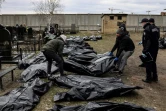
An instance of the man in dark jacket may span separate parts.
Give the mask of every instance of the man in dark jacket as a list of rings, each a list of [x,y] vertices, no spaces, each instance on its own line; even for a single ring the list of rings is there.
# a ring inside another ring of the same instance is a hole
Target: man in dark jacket
[[[159,35],[159,31],[157,27],[155,27],[149,23],[148,19],[144,18],[141,22],[144,29],[143,34],[142,40],[143,46],[143,50],[142,52],[145,57],[146,57],[146,54],[149,53],[150,53],[151,57],[152,55],[153,61],[150,61],[145,63],[146,69],[146,77],[145,81],[144,78],[142,81],[147,83],[151,83],[149,82],[153,81],[157,82],[158,80],[157,71],[156,64],[156,60],[158,52],[158,43]]]
[[[120,29],[125,32],[122,34],[125,35],[129,37],[130,37],[130,35],[126,28],[126,25],[125,24],[121,24],[119,27],[119,29]],[[120,40],[117,36],[115,43],[114,47],[113,47],[111,52],[114,52],[116,49],[118,54],[119,46],[119,41],[120,43],[119,39]]]
[[[154,34],[159,34],[154,36],[158,36],[158,40],[160,37],[160,28],[155,25],[155,21],[152,17],[151,19],[150,17],[149,22],[151,25],[152,29],[156,30],[154,29],[157,28],[158,30],[159,31],[154,31]]]
[[[1,23],[0,25],[0,29],[4,29],[5,28]]]
[[[51,40],[44,45],[42,49],[42,51],[46,58],[48,62],[47,69],[48,77],[51,76],[51,71],[52,61],[56,61],[58,64],[60,75],[62,76],[64,75],[63,64],[63,59],[62,54],[64,46],[66,40],[66,36],[64,35],[59,35],[61,36],[55,39]]]
[[[135,47],[134,43],[133,42],[129,36],[127,35],[126,34],[124,30],[120,28],[119,28],[117,32],[117,35],[116,42],[110,53],[111,56],[115,50],[118,49],[117,52],[116,56],[115,61],[118,61],[117,66],[117,68],[113,71],[118,72],[120,73],[118,74],[122,74],[128,58],[133,54]]]

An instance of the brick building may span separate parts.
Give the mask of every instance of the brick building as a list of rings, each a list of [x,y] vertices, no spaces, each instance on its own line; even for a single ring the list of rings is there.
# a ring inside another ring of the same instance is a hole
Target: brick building
[[[127,19],[127,14],[103,14],[101,18],[102,20],[102,27],[101,25],[102,28],[101,29],[102,33],[106,34],[107,33],[115,33],[116,32],[118,28],[121,23],[126,23]]]
[[[166,12],[161,12],[161,15],[164,16],[166,15]]]

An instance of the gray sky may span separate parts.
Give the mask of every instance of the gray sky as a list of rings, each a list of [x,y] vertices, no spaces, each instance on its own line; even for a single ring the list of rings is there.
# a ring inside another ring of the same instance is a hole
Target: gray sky
[[[150,14],[160,14],[161,11],[165,11],[162,9],[166,9],[166,0],[61,0],[61,5],[62,3],[64,7],[62,12],[61,13],[100,13],[111,13],[111,11],[107,8],[120,9],[118,10],[114,10],[113,13],[117,13],[121,12],[131,14],[131,13],[138,14],[147,14],[146,10],[147,11],[151,11]],[[1,14],[26,14],[35,13],[33,10],[33,8],[32,1],[38,1],[40,0],[5,0],[5,1],[2,5]]]

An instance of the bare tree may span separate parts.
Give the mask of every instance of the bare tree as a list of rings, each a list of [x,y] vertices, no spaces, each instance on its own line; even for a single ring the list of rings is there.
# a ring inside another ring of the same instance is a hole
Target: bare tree
[[[62,10],[62,5],[60,4],[60,0],[42,0],[38,2],[33,2],[34,7],[34,11],[38,14],[40,15],[44,15],[45,19],[46,18],[48,25],[48,29],[51,29],[49,28],[50,26],[53,15],[54,14],[59,13],[57,12]]]

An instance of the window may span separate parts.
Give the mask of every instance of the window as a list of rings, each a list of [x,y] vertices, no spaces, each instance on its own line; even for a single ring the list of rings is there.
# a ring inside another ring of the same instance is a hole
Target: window
[[[110,16],[110,20],[114,20],[114,16]]]
[[[118,20],[122,20],[122,16],[118,16]]]

